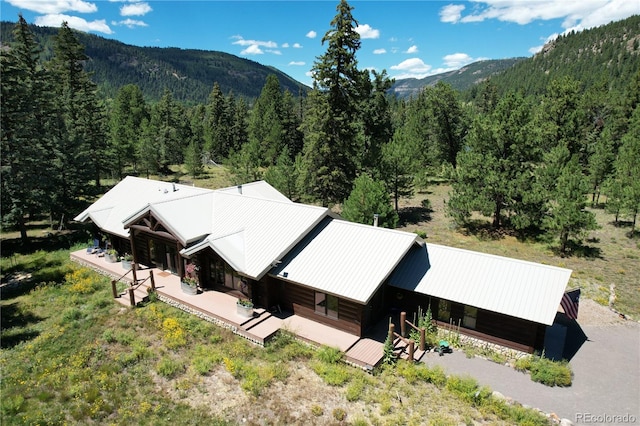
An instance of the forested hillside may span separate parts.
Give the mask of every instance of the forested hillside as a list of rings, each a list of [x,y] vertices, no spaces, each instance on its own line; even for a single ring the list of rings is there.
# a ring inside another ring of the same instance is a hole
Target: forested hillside
[[[101,95],[107,98],[114,98],[120,87],[132,83],[139,87],[148,101],[157,102],[161,97],[165,89],[170,90],[177,101],[189,104],[204,103],[216,81],[224,94],[233,92],[236,96],[251,100],[257,98],[268,75],[273,74],[277,76],[282,87],[297,96],[302,92],[306,92],[308,88],[277,69],[267,67],[256,62],[218,51],[189,50],[174,48],[137,47],[84,32],[74,31],[78,40],[84,47],[88,59],[84,64],[84,70],[92,74],[91,78],[97,85]],[[31,30],[42,49],[42,59],[46,61],[53,56],[53,38],[59,29],[30,25]],[[1,22],[1,39],[3,45],[11,44],[14,39],[13,35],[14,23]]]
[[[527,95],[540,95],[544,93],[551,81],[565,76],[580,81],[583,90],[600,85],[604,86],[607,90],[620,91],[625,90],[627,84],[640,67],[640,14],[627,19],[577,33],[572,32],[549,43],[535,56],[517,63],[503,72],[490,79],[503,93],[510,90],[518,90]]]

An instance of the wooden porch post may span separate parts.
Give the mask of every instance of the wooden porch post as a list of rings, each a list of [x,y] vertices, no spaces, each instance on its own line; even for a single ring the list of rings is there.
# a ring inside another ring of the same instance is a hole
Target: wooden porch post
[[[402,311],[400,314],[400,333],[402,337],[406,337],[406,312]]]
[[[138,257],[136,248],[135,243],[135,230],[131,228],[129,228],[130,238],[131,251],[132,259],[132,264],[138,263]]]
[[[150,287],[152,291],[154,291],[156,290],[155,283],[154,275],[153,274],[153,270],[151,270],[149,271],[150,283]]]
[[[394,331],[395,327],[393,323],[390,323],[389,326],[388,337],[391,342],[395,341],[394,340]]]
[[[133,283],[134,285],[137,284],[137,276],[136,272],[137,268],[137,262],[136,264],[134,260],[134,262],[132,262],[132,267]]]
[[[136,306],[135,300],[135,296],[133,287],[130,286],[128,289],[130,301],[131,306],[134,307]]]

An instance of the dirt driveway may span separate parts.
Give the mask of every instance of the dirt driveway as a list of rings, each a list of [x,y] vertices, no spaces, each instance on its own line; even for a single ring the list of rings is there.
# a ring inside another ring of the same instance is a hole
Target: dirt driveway
[[[585,299],[581,304],[578,322],[587,338],[570,362],[574,374],[573,385],[567,388],[548,387],[531,381],[528,375],[508,367],[479,358],[468,358],[460,351],[441,357],[436,354],[426,354],[422,361],[430,365],[440,365],[449,373],[474,377],[481,383],[520,403],[569,420],[576,424],[640,424],[640,323],[631,321],[624,321],[607,309]]]

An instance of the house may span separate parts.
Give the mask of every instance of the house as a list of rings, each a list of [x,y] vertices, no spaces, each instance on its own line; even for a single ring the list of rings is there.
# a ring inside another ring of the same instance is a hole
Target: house
[[[187,263],[197,264],[200,285],[205,290],[226,291],[252,300],[259,307],[288,311],[361,337],[390,312],[412,311],[430,306],[441,325],[450,324],[460,328],[460,332],[482,340],[527,352],[542,348],[546,327],[552,325],[571,273],[565,269],[426,243],[415,234],[345,221],[326,208],[292,202],[264,181],[260,181],[218,190],[212,190],[127,176],[103,196],[75,218],[79,221],[91,221],[119,252],[132,253],[136,263],[162,269],[183,277]]]

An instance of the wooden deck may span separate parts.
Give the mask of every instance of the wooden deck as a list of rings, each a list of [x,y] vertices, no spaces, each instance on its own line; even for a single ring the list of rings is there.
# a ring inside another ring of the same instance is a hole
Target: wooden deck
[[[368,370],[378,365],[383,355],[383,343],[372,339],[362,338],[296,315],[274,315],[263,309],[255,308],[253,317],[248,318],[238,314],[236,306],[237,297],[232,294],[215,291],[206,291],[193,295],[186,294],[181,289],[179,276],[154,268],[143,267],[135,272],[138,280],[144,279],[153,273],[158,298],[164,302],[231,330],[235,333],[261,346],[281,328],[294,334],[300,339],[315,345],[326,345],[338,348],[345,353],[345,358],[347,362]],[[109,263],[102,257],[81,250],[71,253],[72,260],[117,280],[131,283],[133,279],[131,272],[125,275],[127,271],[120,263]],[[148,280],[137,292],[136,303],[146,294],[146,288],[150,285]],[[128,293],[114,299],[125,305],[130,306]]]

